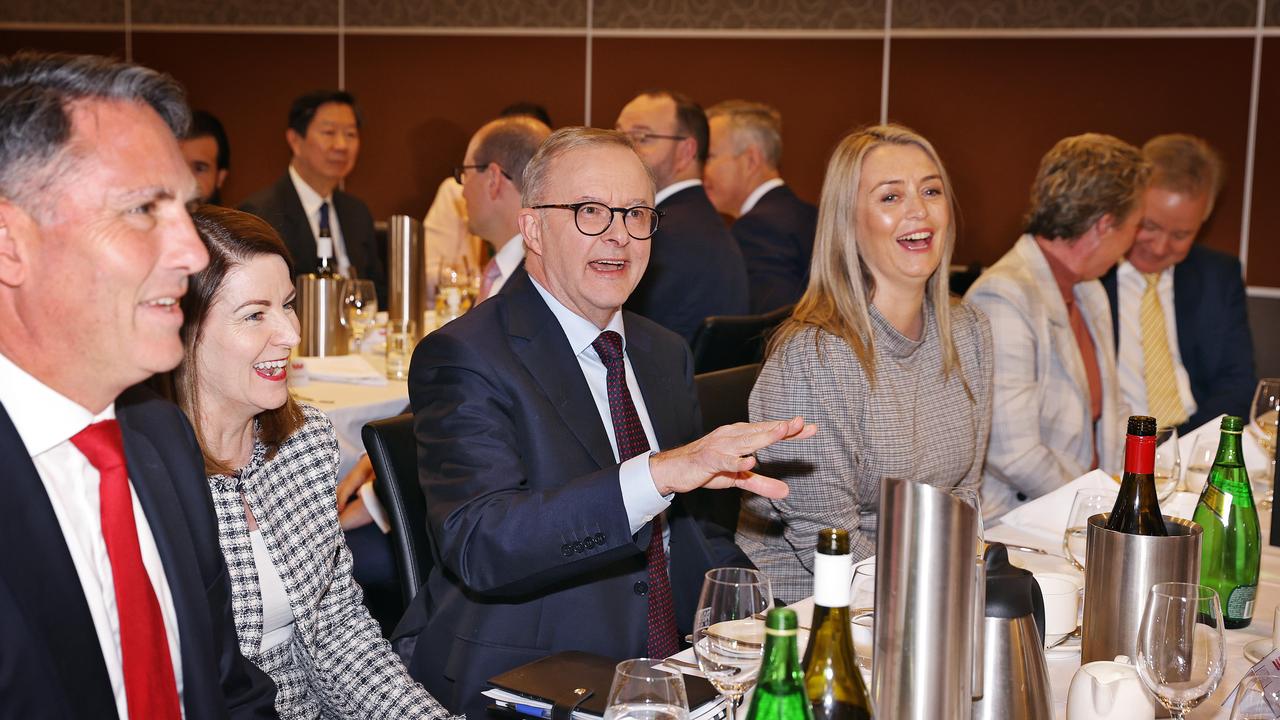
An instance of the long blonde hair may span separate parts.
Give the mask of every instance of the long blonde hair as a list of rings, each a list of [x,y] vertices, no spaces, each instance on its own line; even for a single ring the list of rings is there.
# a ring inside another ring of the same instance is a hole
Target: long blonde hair
[[[927,281],[926,302],[932,303],[942,347],[944,378],[960,366],[951,331],[949,267],[955,242],[956,207],[952,185],[935,149],[924,137],[901,125],[889,124],[866,127],[851,133],[840,141],[829,160],[823,186],[808,287],[789,318],[783,322],[770,340],[766,356],[771,354],[793,337],[814,327],[847,341],[872,384],[875,380],[874,343],[869,306],[875,291],[875,282],[861,252],[857,235],[858,192],[863,163],[870,151],[885,145],[916,146],[926,154],[938,169],[952,220],[943,239],[943,251],[939,265]],[[820,332],[815,339],[818,352],[822,353],[822,336]]]

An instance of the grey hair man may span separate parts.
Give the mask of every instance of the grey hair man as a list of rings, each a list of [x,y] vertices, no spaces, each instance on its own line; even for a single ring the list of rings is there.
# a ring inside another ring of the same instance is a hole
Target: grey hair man
[[[180,301],[190,276],[209,262],[186,209],[197,186],[176,144],[190,121],[182,90],[172,78],[142,67],[98,57],[22,53],[0,59],[0,464],[6,468],[6,521],[0,524],[0,544],[15,550],[0,557],[0,667],[7,668],[3,691],[5,710],[25,716],[94,717],[114,711],[119,717],[212,718],[273,716],[274,686],[241,656],[233,625],[230,592],[201,455],[190,426],[176,407],[132,386],[181,362]]]

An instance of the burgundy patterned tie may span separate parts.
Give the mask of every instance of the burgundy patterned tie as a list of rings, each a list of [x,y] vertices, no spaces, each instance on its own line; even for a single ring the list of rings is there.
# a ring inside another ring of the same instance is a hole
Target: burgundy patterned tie
[[[622,337],[614,331],[604,331],[592,344],[607,370],[607,386],[611,416],[620,460],[626,460],[648,451],[650,447],[627,385],[623,351]],[[666,557],[663,546],[662,516],[656,516],[652,523],[652,533],[646,552],[648,571],[648,630],[647,653],[650,657],[663,658],[679,651],[678,637]]]

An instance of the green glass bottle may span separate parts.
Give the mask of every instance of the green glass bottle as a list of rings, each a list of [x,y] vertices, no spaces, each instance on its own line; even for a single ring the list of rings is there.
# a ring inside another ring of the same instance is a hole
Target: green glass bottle
[[[1225,416],[1221,424],[1221,438],[1217,454],[1192,519],[1203,528],[1200,583],[1215,589],[1221,598],[1225,628],[1232,629],[1247,627],[1251,622],[1259,577],[1261,545],[1259,521],[1243,459],[1241,440],[1243,421],[1239,416]]]
[[[808,700],[804,693],[797,641],[798,620],[794,611],[787,608],[774,608],[769,611],[766,618],[766,636],[762,664],[746,720],[813,720]]]
[[[1131,416],[1128,421],[1125,451],[1124,472],[1118,497],[1108,518],[1106,529],[1121,533],[1151,536],[1168,536],[1160,509],[1154,481],[1154,463],[1156,448],[1156,419],[1149,416]]]
[[[853,572],[849,535],[846,530],[829,528],[819,532],[814,558],[814,609],[812,630],[804,659],[804,686],[815,720],[868,720],[874,716],[869,694],[855,659],[849,606]]]

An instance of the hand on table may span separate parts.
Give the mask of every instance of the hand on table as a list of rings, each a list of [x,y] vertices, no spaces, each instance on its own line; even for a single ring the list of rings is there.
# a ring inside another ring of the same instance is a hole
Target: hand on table
[[[369,456],[364,454],[349,473],[337,484],[337,507],[340,524],[343,530],[351,530],[368,524],[373,521],[358,493],[363,484],[376,480]]]
[[[740,423],[719,427],[707,435],[689,444],[653,455],[650,459],[650,471],[658,492],[663,495],[675,492],[686,492],[702,487],[717,489],[735,487],[773,499],[784,498],[789,489],[783,482],[752,472],[756,464],[754,452],[779,441],[812,437],[817,431],[816,425],[806,423],[799,415],[789,420]]]

